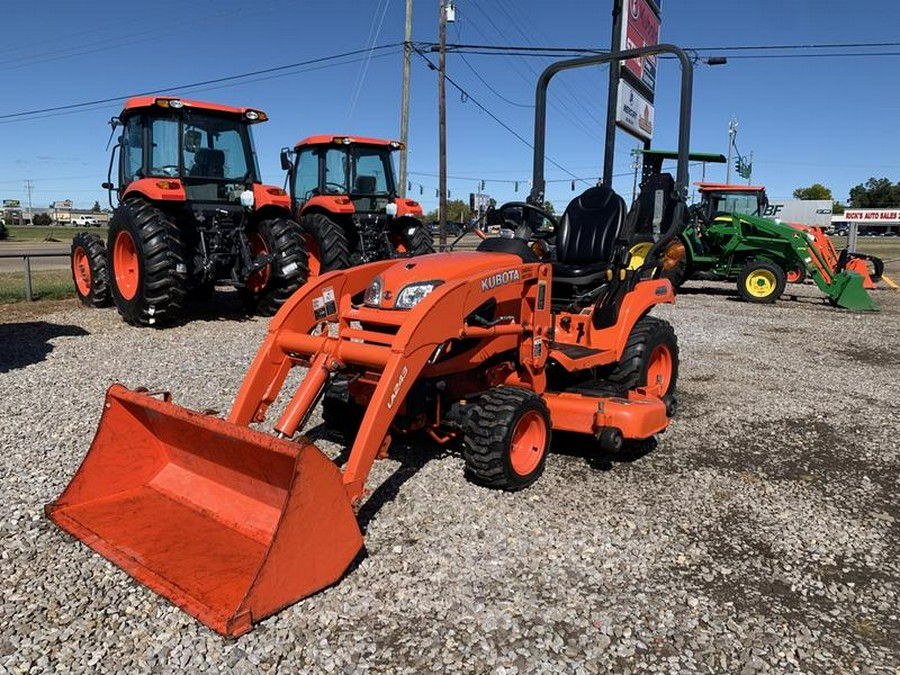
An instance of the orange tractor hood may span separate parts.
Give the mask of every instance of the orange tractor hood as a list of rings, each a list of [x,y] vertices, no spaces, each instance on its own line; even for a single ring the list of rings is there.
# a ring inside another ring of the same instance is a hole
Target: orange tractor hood
[[[381,273],[383,298],[385,308],[393,306],[393,299],[405,287],[416,282],[425,283],[431,281],[447,282],[451,280],[468,278],[481,272],[485,274],[485,283],[488,290],[503,281],[503,272],[522,267],[523,263],[519,256],[503,253],[475,252],[444,252],[399,260]],[[506,277],[508,284],[512,279],[512,273]],[[499,276],[500,282],[494,279]]]

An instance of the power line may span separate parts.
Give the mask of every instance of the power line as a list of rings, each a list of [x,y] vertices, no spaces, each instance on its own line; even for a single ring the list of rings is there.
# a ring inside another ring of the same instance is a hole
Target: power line
[[[499,118],[492,112],[472,96],[449,76],[445,74],[445,79],[456,89],[486,114],[515,137],[533,150],[534,148],[531,142],[526,139]],[[552,164],[576,180],[587,182],[578,177],[567,169],[545,154],[546,161]],[[420,51],[416,49],[416,53],[427,63],[430,69],[435,70],[436,66]]]
[[[137,93],[123,95],[90,101],[0,115],[0,120],[17,119],[41,114],[71,110],[120,101],[133,96],[141,96],[155,94],[167,91],[180,90],[199,87],[284,71],[309,65],[319,64],[343,58],[389,49],[402,47],[402,42],[397,42],[374,47],[354,50],[342,53],[274,67],[182,85],[164,87]]]

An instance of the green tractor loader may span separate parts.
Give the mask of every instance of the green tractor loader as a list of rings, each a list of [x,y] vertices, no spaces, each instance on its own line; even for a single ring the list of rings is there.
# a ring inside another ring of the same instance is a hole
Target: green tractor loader
[[[822,243],[821,232],[762,217],[768,201],[763,187],[709,183],[699,183],[700,201],[690,208],[690,221],[677,241],[671,244],[664,258],[664,274],[676,287],[695,275],[736,282],[737,291],[744,300],[756,303],[773,303],[781,296],[788,282],[810,277],[833,306],[862,311],[873,311],[878,309],[864,288],[865,275],[853,268],[852,262],[866,257],[844,251],[838,256],[832,255]],[[662,161],[675,155],[668,151],[644,150],[643,196],[670,189],[671,175],[661,171]],[[644,232],[647,242],[638,241],[632,248],[632,266],[640,265],[652,239],[652,232]],[[691,154],[691,161],[724,162],[723,155]],[[882,261],[873,260],[877,271]],[[647,196],[648,202],[643,208],[652,209]]]

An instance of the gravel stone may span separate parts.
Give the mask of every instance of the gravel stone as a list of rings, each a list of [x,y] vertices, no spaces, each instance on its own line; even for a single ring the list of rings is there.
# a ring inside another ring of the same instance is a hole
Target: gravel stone
[[[66,485],[90,446],[106,389],[112,382],[172,391],[175,402],[193,409],[227,411],[266,331],[265,319],[238,320],[236,298],[219,291],[215,301],[235,311],[222,320],[220,306],[184,325],[162,330],[137,329],[124,324],[113,309],[88,309],[62,303],[46,314],[21,319],[0,313],[0,492],[0,672],[457,673],[894,673],[900,666],[900,508],[897,500],[900,418],[900,292],[875,291],[879,314],[856,314],[830,308],[812,286],[790,286],[785,299],[770,307],[737,302],[729,284],[688,282],[675,305],[654,311],[675,325],[680,344],[679,416],[658,442],[628,449],[619,456],[600,455],[590,440],[558,432],[542,479],[521,494],[490,491],[465,480],[461,455],[419,437],[396,439],[389,459],[376,463],[368,484],[374,493],[359,512],[369,554],[337,584],[273,616],[236,641],[224,640],[49,523],[41,511]],[[335,458],[344,448],[324,431],[318,411],[310,421],[310,434],[325,453]]]

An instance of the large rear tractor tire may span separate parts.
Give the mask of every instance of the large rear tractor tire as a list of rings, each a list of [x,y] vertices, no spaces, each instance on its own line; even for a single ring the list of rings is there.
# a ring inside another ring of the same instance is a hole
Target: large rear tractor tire
[[[775,302],[784,292],[786,281],[785,273],[780,266],[765,260],[748,261],[737,280],[737,288],[741,297],[748,302],[762,304],[770,304]]]
[[[119,312],[128,323],[139,326],[159,326],[173,323],[180,317],[186,291],[187,273],[182,236],[176,224],[159,209],[140,199],[132,199],[121,204],[115,211],[111,220],[107,247],[113,299]]]
[[[487,487],[512,491],[523,489],[534,483],[543,472],[551,440],[551,427],[549,410],[541,397],[528,390],[510,387],[493,388],[470,404],[463,439],[463,453],[467,475],[476,482]]]
[[[426,226],[415,218],[405,217],[398,220],[391,228],[390,239],[396,257],[406,257],[430,254],[435,252],[432,235]]]
[[[646,388],[650,394],[660,397],[673,395],[676,387],[679,361],[679,353],[676,335],[672,326],[667,321],[650,316],[644,316],[634,325],[626,343],[622,357],[607,376],[608,380],[629,390],[641,387]]]
[[[289,297],[305,283],[308,275],[308,258],[304,238],[299,225],[293,221],[286,218],[275,218],[261,221],[248,232],[251,250],[254,256],[275,254],[275,259],[264,267],[251,274],[244,287],[239,289],[246,311],[263,316],[272,316]]]
[[[70,258],[74,283],[78,299],[87,306],[100,307],[106,307],[112,304],[105,244],[98,235],[83,232],[77,234],[73,239]]]
[[[311,214],[303,217],[300,224],[305,239],[308,254],[309,276],[313,277],[331,271],[345,269],[351,267],[350,254],[350,246],[345,231],[325,214]]]

